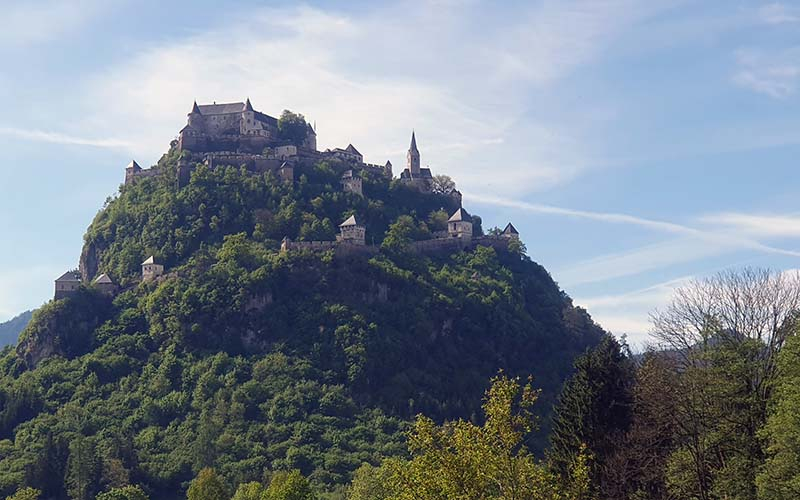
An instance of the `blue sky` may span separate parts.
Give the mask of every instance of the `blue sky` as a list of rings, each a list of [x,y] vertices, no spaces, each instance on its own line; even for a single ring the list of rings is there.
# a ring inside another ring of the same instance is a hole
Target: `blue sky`
[[[545,265],[559,284],[609,331],[628,334],[635,346],[647,342],[648,312],[667,303],[673,288],[688,280],[731,267],[754,265],[790,270],[800,267],[800,175],[800,2],[643,0],[525,1],[420,0],[405,2],[178,2],[100,0],[0,2],[0,97],[0,234],[0,322],[49,299],[54,277],[77,264],[85,228],[122,180],[124,166],[134,157],[143,167],[154,163],[184,123],[192,102],[239,101],[249,96],[256,108],[275,116],[288,107],[317,123],[320,148],[355,144],[369,162],[403,165],[411,128],[416,130],[423,164],[454,177],[465,196],[465,208],[482,216],[487,226],[515,222],[533,259]]]

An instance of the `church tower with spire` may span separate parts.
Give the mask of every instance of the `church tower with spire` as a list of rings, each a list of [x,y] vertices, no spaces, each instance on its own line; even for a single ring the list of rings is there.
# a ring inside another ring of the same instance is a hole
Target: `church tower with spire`
[[[413,179],[420,176],[420,154],[416,142],[415,133],[413,130],[412,134],[410,147],[407,153],[407,169]]]

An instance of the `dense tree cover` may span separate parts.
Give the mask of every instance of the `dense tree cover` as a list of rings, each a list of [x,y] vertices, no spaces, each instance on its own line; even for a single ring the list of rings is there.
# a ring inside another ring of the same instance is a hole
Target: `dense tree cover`
[[[669,307],[654,314],[654,332],[670,349],[645,354],[635,371],[626,369],[626,360],[613,348],[614,356],[602,356],[610,341],[605,341],[578,361],[575,376],[567,383],[558,408],[550,453],[555,470],[563,470],[563,457],[584,445],[591,452],[592,490],[601,499],[686,499],[709,500],[782,499],[795,498],[798,491],[797,414],[798,348],[796,343],[797,313],[800,302],[800,279],[797,275],[749,269],[725,273],[695,282],[679,290]],[[598,436],[585,432],[587,422],[604,429]],[[603,405],[593,404],[595,394],[606,394]],[[587,362],[594,357],[603,363],[598,364]]]
[[[586,450],[581,450],[570,464],[564,481],[559,481],[546,464],[535,459],[525,445],[525,436],[536,428],[535,417],[531,410],[540,393],[529,384],[522,386],[518,380],[499,375],[493,379],[484,399],[483,408],[485,422],[482,426],[463,420],[452,421],[438,427],[429,417],[418,416],[409,436],[410,459],[389,459],[378,468],[366,466],[359,469],[350,488],[348,498],[352,500],[478,499],[519,500],[580,500],[589,498],[589,473]]]
[[[766,442],[766,461],[759,467],[757,482],[759,497],[765,500],[779,500],[791,498],[800,498],[800,337],[796,331],[787,341],[779,356],[776,388],[770,399],[769,417],[761,435]]]
[[[588,453],[592,458],[590,472],[591,483],[596,492],[607,489],[613,467],[610,459],[616,451],[619,441],[630,426],[632,402],[633,365],[623,348],[612,336],[606,336],[598,346],[578,359],[575,364],[576,372],[566,384],[555,408],[553,429],[548,456],[552,466],[563,477],[568,478],[571,466],[581,453]]]
[[[423,195],[381,177],[364,174],[364,197],[340,191],[338,182],[345,165],[326,163],[297,169],[294,185],[234,168],[196,169],[189,183],[178,190],[173,168],[178,153],[171,152],[158,164],[164,175],[123,187],[118,197],[109,200],[87,231],[83,260],[87,273],[106,272],[123,287],[113,301],[87,289],[68,299],[48,304],[32,320],[17,351],[6,349],[0,358],[0,495],[10,495],[27,485],[41,490],[43,498],[91,498],[95,495],[136,496],[127,486],[136,485],[151,498],[182,498],[200,471],[210,467],[231,496],[241,484],[261,481],[282,471],[298,470],[320,495],[338,495],[360,465],[406,455],[405,432],[412,417],[423,412],[436,422],[451,419],[478,419],[481,392],[500,367],[512,375],[534,375],[542,390],[539,411],[546,415],[576,355],[599,341],[603,331],[558,288],[544,269],[519,252],[498,252],[489,248],[435,257],[409,253],[407,243],[441,229],[454,208],[452,196]],[[368,238],[383,246],[377,256],[334,257],[331,253],[279,252],[279,240],[331,238],[339,222],[353,214],[366,223]],[[152,253],[163,260],[169,272],[157,281],[139,283],[140,263]],[[539,451],[544,441],[539,433],[525,444]]]

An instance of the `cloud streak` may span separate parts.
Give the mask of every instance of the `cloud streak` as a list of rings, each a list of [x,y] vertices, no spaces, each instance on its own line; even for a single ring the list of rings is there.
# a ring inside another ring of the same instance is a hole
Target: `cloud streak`
[[[119,139],[109,138],[101,139],[77,137],[61,133],[36,130],[31,130],[8,127],[0,127],[0,135],[19,139],[42,142],[67,145],[87,146],[121,150],[131,150],[133,146],[130,142]]]

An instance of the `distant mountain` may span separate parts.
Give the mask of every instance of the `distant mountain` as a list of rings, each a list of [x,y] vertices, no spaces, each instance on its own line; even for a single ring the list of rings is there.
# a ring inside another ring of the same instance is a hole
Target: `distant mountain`
[[[16,344],[20,332],[27,326],[31,319],[33,312],[29,310],[4,323],[0,323],[0,348],[12,344]]]

